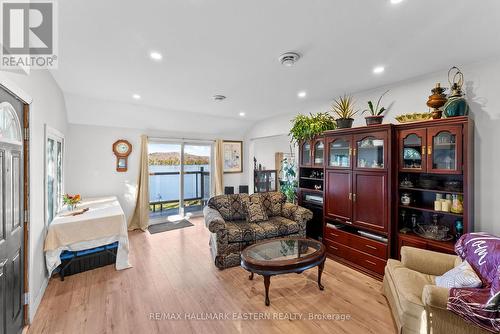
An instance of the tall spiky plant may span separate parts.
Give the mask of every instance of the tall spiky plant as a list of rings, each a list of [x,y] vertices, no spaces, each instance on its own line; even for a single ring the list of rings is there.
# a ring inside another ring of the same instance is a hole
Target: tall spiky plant
[[[355,103],[353,97],[350,95],[345,94],[334,101],[331,107],[330,111],[337,116],[337,119],[352,119],[360,110],[355,110],[354,103]]]

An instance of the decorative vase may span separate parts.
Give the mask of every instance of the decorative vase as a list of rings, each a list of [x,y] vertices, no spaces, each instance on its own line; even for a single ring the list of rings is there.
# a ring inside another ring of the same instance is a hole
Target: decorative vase
[[[68,203],[67,208],[69,212],[74,211],[76,210],[77,206],[77,204],[69,204]]]
[[[439,82],[437,83],[435,88],[431,89],[432,95],[429,96],[427,103],[427,107],[433,108],[432,115],[433,115],[433,119],[437,119],[441,118],[442,114],[442,110],[440,108],[444,106],[447,101],[447,97],[444,93],[446,89],[441,87]]]
[[[463,82],[463,75],[461,71],[456,67],[452,67],[448,73],[448,78],[451,88],[451,92],[448,98],[448,100],[444,106],[444,117],[452,117],[463,116],[468,115],[469,110],[469,106],[467,102],[464,97],[462,90]],[[451,73],[456,69],[456,72],[451,79]]]
[[[354,119],[350,118],[346,119],[338,119],[336,120],[337,126],[337,128],[341,129],[344,128],[351,128],[353,123]]]
[[[376,115],[372,116],[369,116],[365,117],[365,119],[367,126],[374,125],[382,124],[382,123],[384,116],[380,115]]]

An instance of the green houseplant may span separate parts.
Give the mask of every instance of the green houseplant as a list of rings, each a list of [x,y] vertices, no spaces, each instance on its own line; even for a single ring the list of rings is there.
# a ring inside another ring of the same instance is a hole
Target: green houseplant
[[[297,170],[295,162],[291,159],[285,158],[282,161],[282,178],[280,181],[280,188],[281,192],[285,194],[288,202],[292,203],[296,203],[296,190],[298,186],[297,175]]]
[[[305,140],[308,140],[321,133],[328,130],[332,130],[336,128],[336,124],[334,118],[330,114],[326,113],[318,113],[316,114],[303,115],[301,114],[296,116],[292,121],[293,125],[289,133],[292,139],[292,142],[296,142],[298,143]]]
[[[369,125],[374,125],[381,124],[383,120],[384,116],[383,114],[387,109],[384,107],[379,108],[381,100],[382,100],[383,96],[389,92],[389,90],[387,90],[380,96],[374,109],[372,101],[368,101],[368,105],[369,109],[365,109],[362,113],[369,112],[370,116],[365,116],[366,123],[369,127]]]
[[[351,95],[344,94],[334,101],[331,107],[330,112],[337,116],[336,118],[337,128],[351,128],[354,120],[353,117],[360,111],[355,109],[354,104],[354,100]]]

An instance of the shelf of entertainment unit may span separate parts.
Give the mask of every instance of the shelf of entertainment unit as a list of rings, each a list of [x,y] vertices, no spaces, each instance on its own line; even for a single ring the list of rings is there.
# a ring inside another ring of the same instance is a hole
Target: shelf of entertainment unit
[[[447,190],[443,189],[430,189],[414,187],[404,187],[400,186],[399,190],[412,191],[430,192],[435,193],[447,193],[452,194],[463,195],[463,192]]]
[[[305,177],[300,177],[300,179],[309,180],[319,181],[323,181],[325,180],[321,178]]]
[[[303,187],[299,188],[301,191],[311,192],[314,192],[319,194],[323,194],[323,191],[322,190],[318,190],[310,188],[306,188]]]
[[[404,245],[422,248],[416,245],[411,245],[412,241],[422,245],[425,244],[427,249],[438,251],[444,251],[448,253],[454,254],[454,248],[455,242],[454,240],[446,241],[442,241],[424,238],[425,237],[420,236],[413,232],[409,232],[405,233],[399,232],[399,238],[404,240],[407,242],[403,242],[403,246]],[[410,244],[407,243],[410,242]]]
[[[438,211],[428,208],[424,208],[411,206],[407,205],[400,205],[399,204],[400,208],[404,208],[414,210],[427,212],[441,214],[445,215],[449,215],[459,217],[463,217],[463,214],[459,214],[450,212]]]

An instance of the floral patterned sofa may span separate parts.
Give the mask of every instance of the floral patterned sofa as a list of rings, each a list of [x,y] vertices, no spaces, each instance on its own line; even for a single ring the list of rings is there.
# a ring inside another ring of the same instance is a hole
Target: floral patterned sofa
[[[245,194],[220,195],[211,198],[204,210],[205,224],[211,233],[210,244],[212,254],[217,268],[222,269],[240,265],[240,253],[244,248],[261,240],[286,237],[305,237],[306,231],[306,224],[312,217],[311,211],[291,203],[287,203],[284,194],[277,192],[269,192],[249,195]]]

